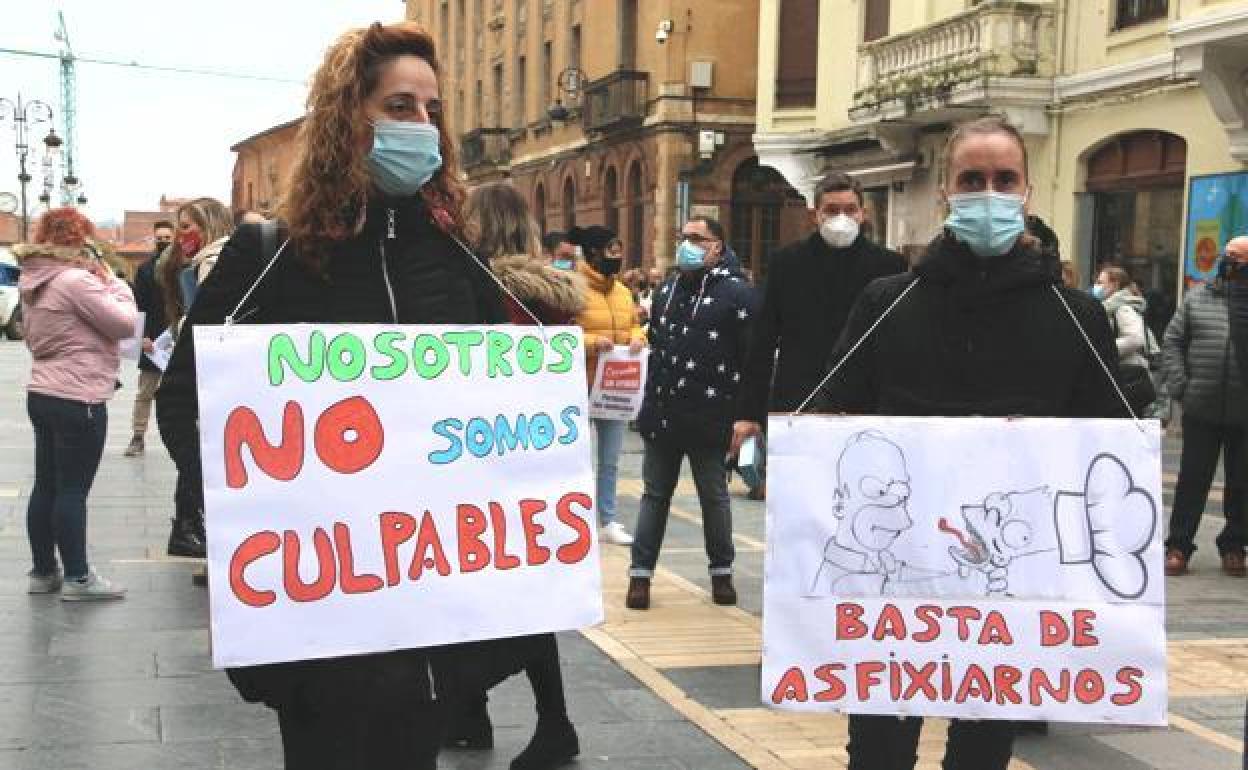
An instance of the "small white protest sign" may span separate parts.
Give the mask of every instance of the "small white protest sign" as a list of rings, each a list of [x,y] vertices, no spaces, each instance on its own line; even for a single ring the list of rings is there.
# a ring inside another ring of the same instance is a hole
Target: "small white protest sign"
[[[777,708],[877,714],[1164,725],[1167,695],[1161,529],[1160,429],[1155,421],[1118,420],[858,417],[772,417],[768,435],[769,480],[762,681],[762,701]]]
[[[245,325],[195,328],[210,584],[213,660],[220,667],[340,656],[580,628],[600,622],[603,616],[584,381],[583,342],[577,327],[547,327],[545,334],[520,326]]]
[[[644,350],[636,354],[630,353],[628,346],[616,346],[613,350],[602,354],[598,358],[595,376],[589,398],[590,417],[598,419],[619,420],[632,420],[636,418],[643,404],[647,369],[648,354]]]

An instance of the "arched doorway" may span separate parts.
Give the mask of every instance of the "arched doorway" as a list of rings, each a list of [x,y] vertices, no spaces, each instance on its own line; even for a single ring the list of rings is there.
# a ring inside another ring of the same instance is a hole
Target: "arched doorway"
[[[618,203],[617,175],[614,167],[609,167],[606,173],[603,190],[604,225],[615,233],[620,235]]]
[[[544,236],[547,232],[546,203],[546,195],[544,185],[540,183],[535,188],[533,207],[534,216],[540,231]]]
[[[730,237],[732,247],[741,260],[742,266],[750,271],[756,280],[764,274],[771,255],[800,231],[806,210],[805,199],[792,188],[776,170],[759,164],[757,157],[752,157],[743,162],[734,172],[732,189]]]
[[[1143,291],[1149,304],[1145,317],[1154,333],[1160,337],[1176,305],[1181,262],[1184,186],[1186,171],[1186,142],[1182,137],[1162,131],[1144,130],[1115,136],[1088,156],[1086,185],[1092,217],[1091,241],[1092,255],[1088,261],[1086,278],[1090,285],[1103,265],[1116,265],[1125,268]]]
[[[628,236],[626,240],[626,264],[630,267],[637,267],[642,264],[644,256],[644,218],[645,202],[640,161],[635,160],[629,168],[627,180],[628,222]]]
[[[570,231],[576,224],[576,198],[574,180],[569,176],[565,181],[563,189],[562,204],[562,211],[564,231]]]

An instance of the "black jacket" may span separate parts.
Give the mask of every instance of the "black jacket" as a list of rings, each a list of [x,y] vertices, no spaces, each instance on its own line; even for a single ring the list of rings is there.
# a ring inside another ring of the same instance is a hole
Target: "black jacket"
[[[904,257],[877,245],[861,235],[847,250],[832,250],[817,231],[803,241],[789,245],[776,254],[769,265],[762,304],[753,332],[738,409],[738,418],[765,423],[767,411],[792,411],[812,392],[825,371],[824,366],[852,306],[866,285],[876,278],[905,271]]]
[[[155,272],[158,256],[154,256],[136,270],[133,290],[136,306],[139,311],[145,313],[144,328],[144,337],[154,340],[162,334],[168,326],[164,310],[164,305]],[[138,365],[141,370],[159,372],[160,370],[146,356],[140,353]]]
[[[943,234],[933,241],[913,273],[882,278],[869,285],[854,307],[829,364],[835,365],[906,289],[917,282],[822,390],[819,407],[823,411],[886,415],[953,416],[1119,417],[1127,414],[1101,366],[1053,289],[1061,286],[1060,265],[1054,254],[1020,245],[1003,257],[981,261],[954,239]],[[1081,291],[1057,288],[1111,371],[1117,372],[1116,348],[1106,315],[1098,302]]]
[[[640,431],[646,438],[688,448],[724,448],[728,447],[748,338],[747,332],[756,311],[754,292],[739,272],[725,267],[679,274],[668,279],[653,295],[649,331],[650,351],[645,399],[638,419]]]
[[[308,267],[294,248],[287,248],[235,317],[239,323],[382,322],[445,324],[499,323],[506,319],[494,281],[435,225],[426,206],[418,198],[371,204],[362,233],[332,248],[321,270]],[[231,313],[263,269],[260,225],[242,225],[223,249],[215,267],[199,289],[157,394],[157,414],[162,437],[181,473],[192,473],[201,492],[194,340],[190,326],[219,324]],[[277,707],[303,702],[301,693],[320,701],[331,699],[347,704],[363,700],[401,704],[430,698],[428,655],[423,649],[233,669],[229,675],[245,698]],[[393,290],[397,318],[393,317],[383,269],[382,241],[386,243],[384,264]],[[393,238],[388,223],[393,211]]]

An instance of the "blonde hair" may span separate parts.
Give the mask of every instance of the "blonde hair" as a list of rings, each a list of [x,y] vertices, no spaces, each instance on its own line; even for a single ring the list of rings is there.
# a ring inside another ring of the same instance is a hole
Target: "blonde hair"
[[[210,197],[199,197],[188,202],[177,208],[176,219],[179,225],[184,215],[199,228],[201,235],[201,249],[218,240],[231,234],[234,227],[230,210],[220,202]],[[162,255],[158,263],[157,278],[165,308],[166,317],[171,323],[182,316],[186,309],[182,307],[178,275],[186,265],[187,258],[195,255],[184,255],[177,237]]]
[[[495,182],[481,185],[473,189],[468,196],[464,214],[469,234],[480,255],[489,259],[512,254],[538,255],[542,253],[538,226],[525,199],[510,182]]]
[[[371,128],[364,112],[365,101],[378,85],[383,68],[399,56],[410,55],[423,59],[442,83],[434,39],[422,25],[408,21],[388,25],[376,24],[347,31],[329,48],[313,78],[306,103],[307,111],[295,141],[294,161],[278,212],[288,225],[290,236],[313,261],[331,242],[351,237],[373,186],[367,160]],[[429,120],[439,129],[442,166],[420,192],[432,209],[444,209],[450,216],[449,227],[462,231],[462,187],[458,179],[457,152],[442,112],[433,112]]]
[[[956,126],[947,139],[944,149],[944,163],[943,172],[945,184],[950,183],[949,174],[954,152],[959,144],[974,136],[998,134],[1007,136],[1015,141],[1019,147],[1023,157],[1023,173],[1026,182],[1030,180],[1028,151],[1023,137],[1019,130],[1000,115],[988,115]]]

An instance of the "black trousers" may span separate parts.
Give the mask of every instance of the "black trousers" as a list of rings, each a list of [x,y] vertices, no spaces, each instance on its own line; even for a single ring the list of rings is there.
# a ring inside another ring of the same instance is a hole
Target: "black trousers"
[[[923,722],[921,718],[900,718],[888,716],[851,715],[849,719],[849,770],[913,770],[917,760],[917,747]],[[942,769],[947,770],[1006,770],[1011,757],[1015,730],[1013,723],[1006,721],[972,721],[955,719],[950,723]]]
[[[1226,524],[1216,540],[1219,553],[1243,553],[1246,543],[1245,500],[1248,483],[1248,458],[1245,454],[1245,427],[1205,421],[1185,415],[1183,419],[1183,445],[1166,547],[1178,549],[1189,557],[1196,548],[1194,542],[1220,455],[1223,459],[1225,475],[1223,510]]]
[[[472,709],[483,707],[490,689],[521,670],[525,671],[533,689],[538,720],[566,718],[566,703],[556,638],[553,633],[540,634],[468,643],[441,648],[431,656],[438,698],[443,702],[452,731],[454,723]]]
[[[436,770],[441,733],[438,708],[434,703],[425,703],[416,708],[396,708],[391,704],[378,704],[373,708],[345,708],[324,704],[316,710],[302,708],[292,704],[278,709],[286,770]]]

